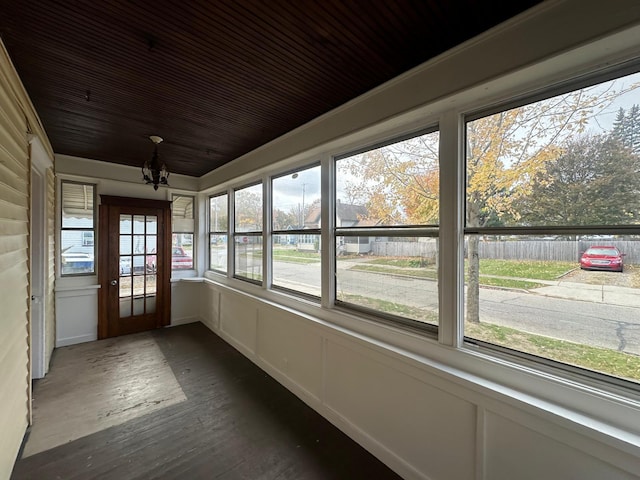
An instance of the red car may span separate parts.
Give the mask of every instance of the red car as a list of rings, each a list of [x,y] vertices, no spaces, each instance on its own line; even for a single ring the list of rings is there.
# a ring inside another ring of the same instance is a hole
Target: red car
[[[621,272],[623,271],[623,258],[624,254],[619,251],[618,248],[611,246],[591,246],[581,255],[580,262],[580,268],[588,270],[607,270]]]
[[[191,256],[189,256],[181,246],[172,246],[172,270],[185,269],[193,269],[193,260]]]

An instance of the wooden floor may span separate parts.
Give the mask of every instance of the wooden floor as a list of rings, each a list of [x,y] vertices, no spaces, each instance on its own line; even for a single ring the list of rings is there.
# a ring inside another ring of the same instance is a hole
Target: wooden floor
[[[15,465],[12,479],[166,479],[399,479],[397,475],[201,324],[197,323],[59,349],[54,352],[50,373],[34,385],[34,419],[41,413],[43,427],[39,430],[35,423],[23,456]],[[45,420],[69,402],[77,407],[59,412],[66,429]],[[91,371],[82,369],[78,364],[94,364],[105,357],[118,360],[100,364]],[[92,428],[83,432],[78,426],[88,422],[75,417],[88,413]],[[117,380],[121,375],[140,388],[123,387]],[[60,389],[75,400],[60,401]],[[109,407],[104,395],[120,399]],[[157,371],[149,369],[149,363],[158,363]],[[99,352],[92,357],[86,350],[91,348]],[[167,366],[172,370],[168,377],[162,368]],[[145,354],[140,357],[143,347],[152,353]],[[158,358],[152,349],[158,349],[162,355]],[[99,397],[101,401],[92,403],[91,397]],[[120,415],[114,422],[111,415]]]

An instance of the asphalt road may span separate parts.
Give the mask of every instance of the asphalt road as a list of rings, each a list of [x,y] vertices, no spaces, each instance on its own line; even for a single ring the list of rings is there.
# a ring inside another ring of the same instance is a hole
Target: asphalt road
[[[579,343],[622,351],[640,355],[640,307],[610,305],[579,300],[556,298],[518,291],[480,288],[480,321],[510,327],[523,331]],[[338,292],[384,300],[430,310],[437,311],[437,286],[436,281],[349,270],[350,262],[338,262]],[[311,293],[320,294],[320,264],[274,263],[274,283],[284,286],[298,285]]]

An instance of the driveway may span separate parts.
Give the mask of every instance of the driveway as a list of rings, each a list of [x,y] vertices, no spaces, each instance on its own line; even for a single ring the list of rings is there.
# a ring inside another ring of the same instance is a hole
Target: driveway
[[[626,266],[624,272],[594,271],[582,270],[577,268],[561,278],[560,280],[564,281],[594,285],[604,285],[618,287],[640,288],[640,268],[636,266]]]

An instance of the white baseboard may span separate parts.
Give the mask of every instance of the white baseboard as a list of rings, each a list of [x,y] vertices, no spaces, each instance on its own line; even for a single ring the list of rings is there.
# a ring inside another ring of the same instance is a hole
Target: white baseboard
[[[87,334],[83,335],[58,339],[56,341],[55,347],[57,348],[76,344],[94,341],[98,339],[96,334]]]
[[[192,323],[200,322],[205,323],[197,316],[192,316],[190,317],[186,317],[174,319],[171,319],[171,324],[169,325],[170,327],[187,324]]]

